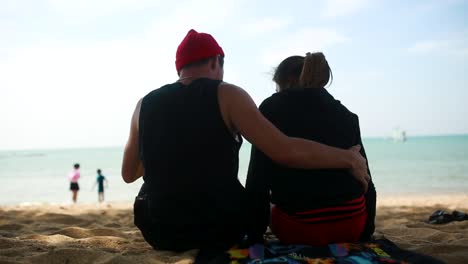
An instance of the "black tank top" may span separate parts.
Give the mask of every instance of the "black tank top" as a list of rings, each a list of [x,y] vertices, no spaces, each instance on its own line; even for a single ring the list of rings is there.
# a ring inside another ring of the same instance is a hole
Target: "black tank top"
[[[152,209],[154,216],[164,222],[171,222],[181,220],[187,222],[187,214],[193,214],[191,221],[195,223],[200,222],[222,221],[222,215],[230,215],[234,210],[237,214],[244,205],[244,188],[237,179],[238,167],[238,154],[242,141],[241,136],[237,142],[224,122],[220,110],[218,99],[218,86],[222,81],[200,78],[187,85],[178,82],[166,85],[151,92],[143,98],[141,106],[139,124],[139,137],[140,157],[145,168],[144,181],[140,194],[145,193],[152,198]]]

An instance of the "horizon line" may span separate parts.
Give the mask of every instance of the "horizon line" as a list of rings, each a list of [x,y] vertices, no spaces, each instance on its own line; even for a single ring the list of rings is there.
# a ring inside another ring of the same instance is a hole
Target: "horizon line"
[[[31,151],[52,150],[56,150],[87,149],[110,148],[124,148],[126,145],[97,145],[95,146],[82,146],[56,147],[49,148],[45,147],[29,148],[4,149],[0,148],[0,152],[21,151]],[[437,137],[460,136],[468,136],[468,133],[454,133],[452,134],[437,134],[415,135],[410,135],[406,138],[414,138]],[[366,136],[361,138],[364,140],[369,139],[391,139],[391,136]],[[250,143],[246,139],[245,142]]]

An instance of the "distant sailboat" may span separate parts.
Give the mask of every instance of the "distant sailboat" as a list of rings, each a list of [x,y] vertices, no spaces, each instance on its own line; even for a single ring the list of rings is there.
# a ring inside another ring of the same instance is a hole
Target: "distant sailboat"
[[[396,128],[395,130],[394,128],[392,139],[396,142],[405,142],[407,140],[406,131],[399,129],[401,128]]]

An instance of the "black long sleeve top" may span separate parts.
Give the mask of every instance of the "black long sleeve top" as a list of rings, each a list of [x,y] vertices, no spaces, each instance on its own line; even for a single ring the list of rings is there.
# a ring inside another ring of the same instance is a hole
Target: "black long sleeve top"
[[[249,200],[250,222],[248,229],[249,239],[253,242],[261,242],[269,222],[270,202],[274,204],[283,210],[290,213],[341,204],[346,201],[360,197],[363,193],[362,187],[347,170],[339,169],[330,169],[310,170],[289,168],[275,163],[258,149],[252,146],[250,163],[247,178],[246,188]],[[362,145],[361,154],[366,157],[364,147],[361,139],[358,116],[351,112],[323,88],[306,88],[304,89],[291,89],[277,93],[266,99],[260,106],[260,111],[279,129],[288,136],[304,138],[316,141],[332,146],[346,149],[358,144]],[[368,219],[366,228],[362,235],[362,240],[367,240],[374,231],[374,227],[376,195],[375,188],[371,180],[368,191],[365,196]]]

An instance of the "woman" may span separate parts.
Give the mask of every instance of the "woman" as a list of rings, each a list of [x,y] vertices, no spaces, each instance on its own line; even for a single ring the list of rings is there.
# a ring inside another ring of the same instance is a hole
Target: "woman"
[[[371,179],[367,193],[347,170],[335,169],[308,170],[285,167],[274,162],[253,145],[251,155],[246,187],[250,199],[251,223],[248,233],[250,241],[261,244],[268,223],[273,233],[284,243],[293,244],[323,245],[341,242],[353,242],[370,239],[374,229],[376,198],[375,188]],[[277,85],[277,93],[266,99],[260,106],[260,111],[277,127],[288,136],[305,138],[340,148],[348,148],[358,144],[362,146],[358,117],[330,95],[324,87],[332,79],[331,70],[323,53],[308,53],[306,57],[298,56],[289,57],[279,64],[273,78]],[[366,158],[363,146],[360,153]],[[273,205],[270,212],[270,201]]]

